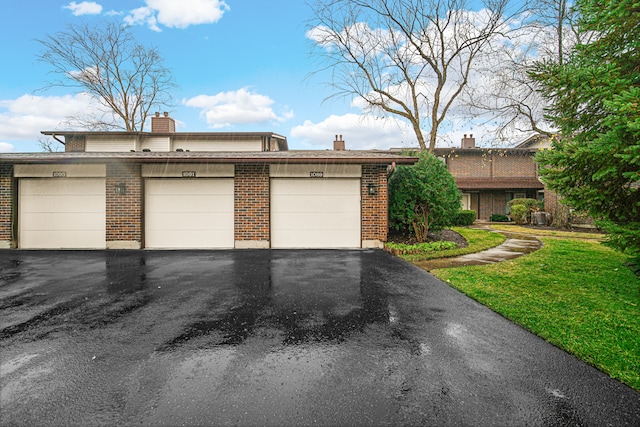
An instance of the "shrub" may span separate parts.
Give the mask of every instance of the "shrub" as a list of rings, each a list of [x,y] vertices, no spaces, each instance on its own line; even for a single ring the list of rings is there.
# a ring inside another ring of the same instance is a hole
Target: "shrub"
[[[386,243],[386,248],[395,255],[420,254],[443,251],[444,250],[457,249],[457,244],[449,241],[437,241],[433,242],[420,243],[412,245],[407,244],[390,242]]]
[[[510,218],[506,215],[496,214],[492,214],[490,218],[490,221],[495,222],[510,222]]]
[[[511,215],[516,224],[524,224],[528,223],[528,216],[530,212],[525,205],[520,204],[516,204],[511,207]]]
[[[447,169],[444,163],[428,152],[423,152],[418,162],[413,166],[399,166],[389,180],[389,212],[390,226],[396,230],[402,230],[412,232],[418,242],[426,242],[429,231],[438,232],[445,227],[450,226],[460,208],[461,193],[456,186],[454,178]]]
[[[468,226],[474,223],[476,219],[476,212],[472,210],[462,210],[457,213],[456,218],[453,225],[458,226]]]
[[[531,213],[535,211],[543,210],[543,202],[536,199],[528,198],[517,198],[509,201],[508,204],[511,208],[511,215],[517,224],[523,224],[531,222]]]

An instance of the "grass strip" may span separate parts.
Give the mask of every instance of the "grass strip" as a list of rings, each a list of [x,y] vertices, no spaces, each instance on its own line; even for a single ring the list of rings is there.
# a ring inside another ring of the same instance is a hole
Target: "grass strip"
[[[482,251],[502,244],[507,238],[503,235],[498,233],[490,232],[486,230],[462,227],[453,227],[452,230],[458,233],[467,240],[468,246],[464,248],[449,249],[437,251],[429,252],[406,254],[398,254],[399,257],[411,262],[415,262],[433,259],[446,258],[454,257]]]
[[[511,233],[534,235],[539,236],[560,237],[564,238],[566,237],[584,239],[595,239],[599,240],[603,239],[607,236],[602,233],[578,232],[543,229],[535,229],[514,225],[505,225],[492,223],[490,228]]]
[[[475,266],[432,270],[432,274],[509,319],[611,376],[640,391],[640,280],[623,264],[630,258],[593,240],[545,238],[543,248],[529,255],[514,260],[483,266]]]

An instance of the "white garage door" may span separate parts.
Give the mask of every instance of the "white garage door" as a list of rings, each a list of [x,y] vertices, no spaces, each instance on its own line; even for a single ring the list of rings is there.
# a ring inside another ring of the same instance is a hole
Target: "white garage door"
[[[360,179],[271,179],[271,244],[273,248],[359,248],[361,244],[361,226]]]
[[[19,181],[19,247],[26,249],[104,249],[106,238],[105,224],[106,220],[105,183],[104,178],[84,178],[80,179],[64,178],[48,179],[24,178]]]
[[[150,248],[163,249],[234,248],[234,179],[147,179],[145,191],[145,247]]]

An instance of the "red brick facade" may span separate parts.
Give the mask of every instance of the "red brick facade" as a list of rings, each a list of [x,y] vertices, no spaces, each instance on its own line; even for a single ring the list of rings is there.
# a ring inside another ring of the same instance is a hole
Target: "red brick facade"
[[[387,170],[385,165],[362,165],[361,193],[361,232],[363,241],[373,241],[378,240],[384,243],[387,239],[388,229],[388,201]],[[373,185],[374,195],[369,195],[369,184]]]
[[[13,242],[13,224],[15,191],[13,173],[13,165],[2,163],[0,166],[0,243],[5,242],[2,244],[6,247],[12,246]]]
[[[112,160],[104,163],[106,171],[105,180],[106,199],[105,204],[105,245],[107,249],[137,249],[145,247],[144,228],[144,179],[142,175],[142,162]],[[235,165],[234,180],[234,239],[236,248],[269,248],[271,243],[270,192],[270,163],[261,163],[239,163]],[[388,233],[388,201],[387,164],[366,164],[362,164],[360,189],[361,209],[361,242],[364,247],[377,247],[386,241]],[[3,247],[15,247],[18,237],[13,229],[18,210],[16,191],[17,180],[13,175],[13,164],[3,163],[0,167],[0,242]]]
[[[110,242],[135,242],[139,248],[142,243],[142,209],[143,199],[141,171],[141,164],[108,163],[106,167],[106,234],[107,248]],[[125,194],[116,194],[116,186],[123,186]]]
[[[241,164],[235,166],[234,194],[235,210],[234,214],[235,220],[235,229],[234,233],[236,242],[241,241],[263,241],[268,242],[270,238],[270,187],[269,166],[265,164]]]
[[[538,180],[537,166],[534,160],[535,150],[523,148],[508,149],[470,148],[468,149],[437,149],[435,154],[444,160],[449,170],[456,180],[456,184],[463,193],[469,194],[470,209],[475,210],[479,219],[490,219],[491,215],[496,214],[504,215],[508,213],[507,201],[521,194],[528,198],[537,198],[539,191],[543,190],[543,184]]]

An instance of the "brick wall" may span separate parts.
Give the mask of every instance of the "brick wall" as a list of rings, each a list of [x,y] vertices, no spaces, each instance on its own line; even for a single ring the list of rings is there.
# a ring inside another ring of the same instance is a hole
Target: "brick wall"
[[[142,187],[141,164],[134,164],[108,163],[107,167],[106,188],[106,235],[107,247],[112,247],[108,242],[128,242],[139,247],[142,241]],[[126,194],[115,194],[115,186],[123,183],[126,187]],[[131,248],[131,244],[126,247]]]
[[[13,165],[7,164],[0,164],[0,246],[8,247],[13,245],[13,224],[15,191],[13,173]]]
[[[537,173],[536,166],[531,155],[506,155],[502,156],[498,154],[494,154],[492,157],[493,165],[493,177],[505,177],[509,178],[518,177],[537,177]]]
[[[65,152],[84,152],[86,149],[85,138],[78,136],[67,136],[65,139]]]
[[[492,176],[492,171],[491,156],[487,155],[482,155],[482,151],[478,150],[478,153],[463,153],[459,154],[453,153],[446,158],[449,171],[455,177],[489,178]]]
[[[454,150],[444,155],[449,170],[454,177],[461,178],[537,178],[537,167],[533,159],[533,153],[528,151],[520,152],[501,150],[476,149],[471,152],[457,152]]]
[[[234,233],[236,241],[254,241],[268,242],[270,238],[270,189],[269,166],[261,164],[241,164],[235,166],[234,194],[235,210],[234,216],[235,222],[235,229]]]
[[[387,170],[386,165],[362,165],[361,191],[362,217],[361,223],[362,241],[377,240],[384,242],[387,240],[388,228],[388,203]],[[369,195],[368,184],[373,184],[377,190],[375,195]]]

